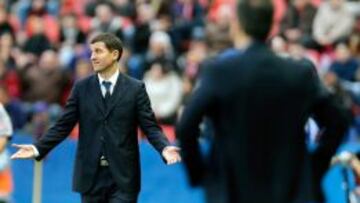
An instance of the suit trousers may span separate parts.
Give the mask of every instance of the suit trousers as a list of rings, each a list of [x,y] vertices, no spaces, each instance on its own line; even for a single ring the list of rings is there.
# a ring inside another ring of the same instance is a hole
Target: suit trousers
[[[97,176],[93,184],[93,185],[89,191],[81,194],[81,202],[84,203],[137,203],[137,196],[133,197],[133,195],[131,195],[127,194],[120,190],[119,189],[114,180],[112,177],[109,167],[105,166],[99,166],[99,168],[96,176]]]

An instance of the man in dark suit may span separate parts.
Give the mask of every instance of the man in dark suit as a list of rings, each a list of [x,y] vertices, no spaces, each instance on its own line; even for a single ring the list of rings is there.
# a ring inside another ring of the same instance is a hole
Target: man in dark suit
[[[144,132],[150,142],[163,157],[168,164],[180,161],[180,157],[178,153],[178,148],[169,145],[168,141],[157,124],[143,83],[120,73],[118,66],[118,61],[121,57],[122,49],[121,41],[113,35],[104,33],[93,38],[90,45],[91,51],[91,58],[95,74],[76,83],[64,109],[64,113],[56,123],[40,140],[33,145],[14,145],[19,149],[12,157],[13,159],[34,158],[41,160],[47,153],[68,136],[75,124],[79,122],[80,131],[75,164],[73,189],[81,194],[82,203],[98,203],[102,202],[121,203],[135,203],[140,189],[140,174],[139,153],[137,135],[138,124]]]
[[[177,127],[177,133],[182,151],[182,157],[188,171],[191,185],[204,185],[208,202],[219,203],[277,203],[306,202],[310,199],[321,200],[320,179],[328,167],[330,159],[339,144],[348,125],[348,121],[342,108],[323,87],[312,64],[306,61],[298,62],[288,59],[277,57],[265,44],[272,22],[273,8],[270,0],[239,0],[237,7],[237,22],[233,25],[234,42],[236,49],[206,61],[203,65],[203,73],[198,84],[184,110]],[[203,159],[198,141],[199,133],[199,125],[204,115],[212,121],[214,133],[208,160]],[[311,114],[323,129],[317,149],[311,154],[306,151],[304,125]],[[314,185],[309,184],[314,181]]]

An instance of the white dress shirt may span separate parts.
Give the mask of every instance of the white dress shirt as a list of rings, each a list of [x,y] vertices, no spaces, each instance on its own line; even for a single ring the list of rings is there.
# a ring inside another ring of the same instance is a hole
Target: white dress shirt
[[[97,74],[98,80],[99,78],[99,82],[101,89],[101,90],[103,97],[105,97],[106,91],[106,89],[102,83],[104,81],[111,82],[110,90],[110,94],[112,94],[114,90],[114,88],[120,73],[119,72],[118,68],[115,73],[109,78],[106,80],[99,75],[101,74]]]

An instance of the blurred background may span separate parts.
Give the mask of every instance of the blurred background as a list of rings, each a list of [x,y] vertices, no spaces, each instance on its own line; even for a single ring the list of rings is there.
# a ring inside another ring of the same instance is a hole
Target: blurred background
[[[60,114],[74,82],[92,74],[88,40],[98,32],[111,32],[121,38],[124,44],[124,53],[119,63],[122,72],[145,82],[155,115],[169,139],[176,144],[174,125],[181,108],[185,105],[201,71],[201,62],[221,52],[231,52],[230,22],[233,22],[236,0],[44,0],[0,0],[0,98],[11,118],[15,132],[10,143],[31,143],[42,136],[45,131],[54,123]],[[268,43],[276,53],[283,57],[291,57],[298,60],[309,59],[315,64],[319,74],[325,84],[347,108],[353,123],[340,150],[348,150],[355,153],[360,152],[360,2],[352,0],[273,0],[275,7],[274,25]],[[203,191],[199,188],[189,188],[182,163],[171,166],[164,165],[157,154],[139,132],[142,169],[142,187],[139,203],[203,203]],[[80,202],[79,194],[71,192],[72,169],[78,133],[76,127],[67,140],[48,155],[43,164],[42,203],[75,203]],[[11,170],[0,174],[0,198],[13,203],[30,203],[32,199],[34,165],[33,161],[12,161]],[[347,202],[347,195],[350,190],[355,196],[360,194],[356,173],[346,166],[333,165],[324,181],[324,189],[328,202],[338,203]],[[309,138],[309,149],[316,138],[316,126],[309,124]],[[203,128],[202,143],[206,149],[206,139],[211,133],[211,129]],[[15,150],[9,147],[10,153]]]

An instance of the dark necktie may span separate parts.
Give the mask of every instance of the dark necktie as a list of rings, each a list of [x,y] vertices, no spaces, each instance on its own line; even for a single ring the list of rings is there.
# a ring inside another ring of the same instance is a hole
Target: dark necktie
[[[102,85],[105,87],[106,91],[104,99],[104,101],[106,108],[108,108],[111,94],[110,91],[110,90],[112,83],[108,81],[104,81],[103,80]],[[100,164],[104,166],[107,164],[108,164],[105,154],[105,144],[103,135],[101,139],[102,141],[102,150],[100,160]]]
[[[110,101],[110,97],[111,95],[110,90],[112,83],[107,81],[103,81],[102,84],[102,85],[105,87],[106,91],[104,99],[106,107],[108,107],[109,101]]]

